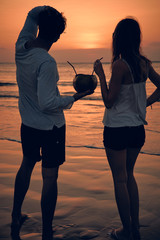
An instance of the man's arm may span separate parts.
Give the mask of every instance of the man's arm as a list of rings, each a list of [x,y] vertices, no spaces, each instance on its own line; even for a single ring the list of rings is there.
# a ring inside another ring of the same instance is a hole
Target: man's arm
[[[57,87],[58,73],[56,63],[52,61],[47,61],[41,65],[38,76],[37,94],[38,98],[39,105],[42,111],[46,113],[51,113],[57,111],[57,109],[70,109],[75,101],[76,101],[88,95],[90,95],[94,92],[90,90],[84,92],[78,93],[73,94],[73,96],[62,96],[60,95]]]
[[[60,95],[57,88],[57,79],[58,75],[56,63],[52,61],[47,61],[41,65],[38,76],[38,84],[37,93],[38,97],[39,105],[42,111],[48,113],[54,112],[58,109],[66,109],[67,107],[72,105],[75,100],[74,97],[70,96],[63,97],[61,96]]]
[[[32,40],[36,38],[37,34],[38,26],[38,19],[39,13],[45,9],[47,7],[45,6],[39,6],[34,8],[29,12],[24,25],[19,35],[17,42],[18,42],[24,39]]]

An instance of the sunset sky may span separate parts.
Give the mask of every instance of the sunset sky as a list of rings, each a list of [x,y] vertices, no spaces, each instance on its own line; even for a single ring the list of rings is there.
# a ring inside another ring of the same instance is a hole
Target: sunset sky
[[[7,61],[14,61],[14,46],[18,35],[23,25],[28,12],[33,7],[41,5],[49,5],[64,13],[67,19],[67,27],[65,33],[61,35],[60,41],[53,46],[50,53],[54,54],[57,61],[62,62],[68,60],[80,62],[91,61],[102,56],[103,55],[105,61],[110,61],[111,53],[111,45],[112,33],[118,21],[127,16],[134,16],[139,21],[142,31],[142,48],[144,53],[152,60],[160,60],[160,0],[89,0],[30,0],[0,0],[0,62]]]

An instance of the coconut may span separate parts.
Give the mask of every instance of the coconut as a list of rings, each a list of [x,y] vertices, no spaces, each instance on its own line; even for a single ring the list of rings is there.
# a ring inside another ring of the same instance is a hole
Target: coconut
[[[73,80],[73,86],[74,88],[78,93],[87,91],[88,90],[92,90],[92,91],[96,89],[97,85],[97,79],[96,75],[93,75],[93,72],[91,75],[87,74],[77,74],[77,73],[74,67],[71,63],[67,61],[72,67],[74,70],[76,75],[75,76]]]
[[[89,90],[95,90],[97,86],[97,77],[94,75],[80,74],[76,74],[73,80],[73,86],[74,88],[78,93],[83,92]]]

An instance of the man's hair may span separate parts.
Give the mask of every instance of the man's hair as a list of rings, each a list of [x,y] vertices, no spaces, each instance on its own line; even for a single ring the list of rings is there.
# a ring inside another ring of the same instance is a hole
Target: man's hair
[[[62,34],[65,29],[66,25],[66,19],[63,15],[63,14],[59,12],[55,9],[51,7],[47,6],[39,15],[39,19],[38,23],[39,27],[39,37],[46,40],[51,40],[51,41],[60,36],[61,32]]]

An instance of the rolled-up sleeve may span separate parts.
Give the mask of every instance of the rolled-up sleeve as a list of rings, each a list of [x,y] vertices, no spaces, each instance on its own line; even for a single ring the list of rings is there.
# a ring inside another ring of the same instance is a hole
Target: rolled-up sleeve
[[[58,74],[56,62],[52,61],[48,61],[46,62],[41,64],[38,74],[38,83],[37,90],[38,100],[40,108],[43,112],[49,113],[54,112],[58,109],[64,109],[71,108],[72,105],[74,101],[74,98],[71,96],[61,96],[59,93],[58,86],[57,88]]]

